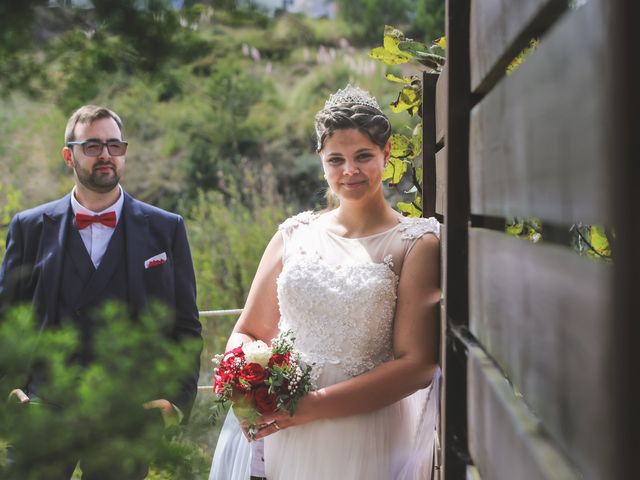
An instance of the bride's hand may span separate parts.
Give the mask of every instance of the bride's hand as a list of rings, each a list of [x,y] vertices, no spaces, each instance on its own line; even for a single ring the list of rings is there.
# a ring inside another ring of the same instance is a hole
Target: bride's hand
[[[247,421],[239,421],[241,429],[247,441],[251,442],[255,440],[256,439],[256,435],[255,435],[258,430],[256,426],[251,424]]]
[[[316,392],[311,392],[299,400],[294,416],[286,412],[278,411],[271,414],[266,414],[257,418],[255,423],[257,429],[252,440],[258,440],[275,433],[290,427],[297,426],[316,420],[314,413],[316,409],[314,406],[318,399]],[[248,432],[244,434],[249,438]]]

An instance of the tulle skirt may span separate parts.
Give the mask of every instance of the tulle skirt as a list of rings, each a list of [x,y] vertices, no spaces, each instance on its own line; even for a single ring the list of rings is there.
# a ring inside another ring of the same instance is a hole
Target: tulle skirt
[[[251,473],[251,445],[243,434],[239,422],[230,408],[219,436],[215,451],[209,476],[209,480],[248,480]]]
[[[387,407],[369,413],[334,419],[317,421],[304,425],[286,429],[266,437],[264,443],[264,456],[267,480],[327,480],[335,478],[361,480],[429,480],[431,476],[435,430],[438,414],[440,371],[434,377],[431,386]],[[250,474],[251,449],[241,432],[234,416],[230,415],[225,422],[216,449],[212,466],[210,480],[247,480]],[[330,385],[343,380],[339,367],[326,365],[318,382],[319,386]]]

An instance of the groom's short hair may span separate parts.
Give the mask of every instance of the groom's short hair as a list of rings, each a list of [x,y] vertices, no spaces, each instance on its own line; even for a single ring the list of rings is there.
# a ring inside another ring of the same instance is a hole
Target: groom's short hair
[[[123,132],[123,125],[119,116],[111,110],[105,107],[94,105],[84,105],[76,110],[69,119],[66,126],[64,138],[65,145],[69,142],[75,140],[74,131],[77,124],[90,124],[96,120],[103,118],[112,118],[118,126],[121,133]]]

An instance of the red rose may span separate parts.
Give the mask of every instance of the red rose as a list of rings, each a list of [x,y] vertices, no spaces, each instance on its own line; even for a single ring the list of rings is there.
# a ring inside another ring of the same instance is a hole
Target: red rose
[[[262,414],[274,413],[277,409],[277,399],[276,395],[268,393],[268,387],[264,386],[261,386],[255,389],[254,396],[254,401],[256,409]]]
[[[265,380],[267,376],[267,372],[263,367],[256,363],[251,363],[246,365],[240,374],[240,379],[244,380],[252,385],[257,385],[261,383]]]
[[[230,384],[234,378],[232,373],[224,369],[219,369],[214,378],[214,392],[218,394],[223,394],[226,388],[227,388],[225,384]]]
[[[236,359],[244,360],[245,355],[241,347],[237,347],[225,353],[221,362],[220,361],[220,365],[231,368],[235,364]]]
[[[241,345],[227,352],[234,355],[235,356],[240,357],[244,357],[245,355]]]
[[[283,356],[283,354],[275,354],[269,359],[268,366],[272,368],[275,364],[276,365],[280,367],[284,364],[290,365],[290,352],[286,352]]]

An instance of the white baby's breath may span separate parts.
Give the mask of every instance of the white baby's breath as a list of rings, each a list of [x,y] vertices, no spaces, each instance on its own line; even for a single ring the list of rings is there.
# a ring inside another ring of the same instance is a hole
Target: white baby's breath
[[[266,367],[272,354],[271,350],[267,344],[260,340],[257,340],[243,345],[242,349],[245,355],[245,359],[247,363],[256,363],[263,367]]]

